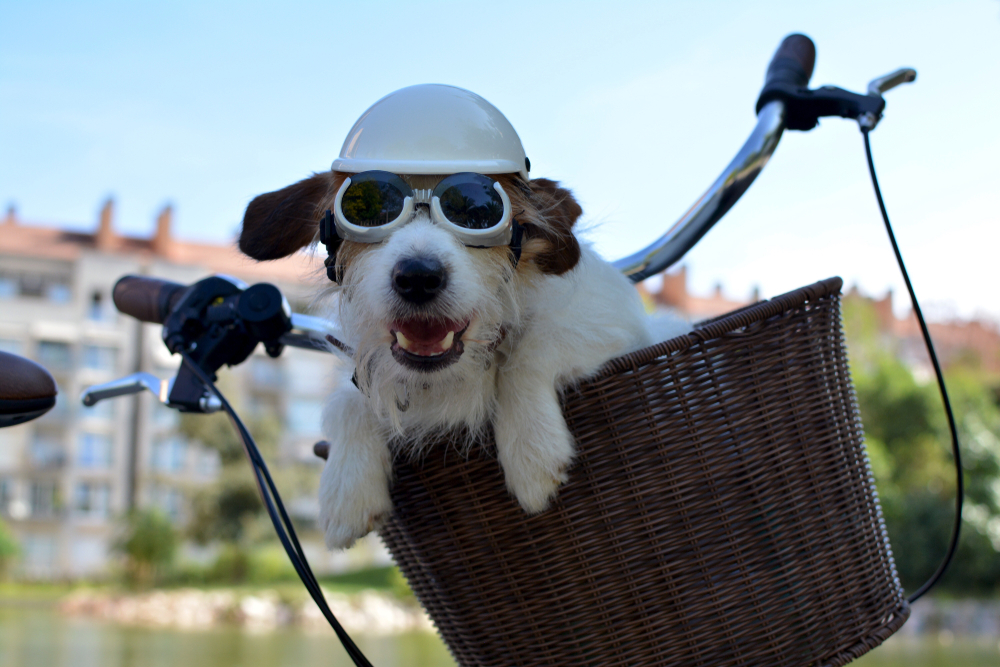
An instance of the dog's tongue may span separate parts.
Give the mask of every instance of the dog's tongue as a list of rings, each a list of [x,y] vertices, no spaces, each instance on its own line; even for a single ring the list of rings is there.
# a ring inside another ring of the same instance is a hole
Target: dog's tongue
[[[455,342],[456,335],[467,326],[468,322],[444,321],[435,321],[415,319],[395,322],[393,326],[395,342],[401,348],[413,354],[421,356],[437,356],[450,350]]]
[[[415,319],[397,322],[394,328],[402,333],[409,340],[422,345],[428,345],[439,342],[451,331],[457,331],[464,325],[460,323],[451,321],[431,321]]]

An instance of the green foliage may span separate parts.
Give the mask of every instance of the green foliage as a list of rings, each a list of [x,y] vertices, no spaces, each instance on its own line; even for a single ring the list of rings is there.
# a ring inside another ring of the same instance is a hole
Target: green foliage
[[[201,545],[214,541],[239,542],[246,539],[253,523],[261,517],[264,511],[242,444],[228,419],[220,413],[210,415],[182,415],[180,431],[188,438],[218,452],[222,464],[218,480],[210,486],[194,492],[191,497],[191,513],[187,528],[187,535]],[[273,415],[264,414],[249,419],[247,425],[264,457],[273,462],[280,436],[280,421]]]
[[[935,381],[920,383],[895,355],[894,341],[879,335],[875,310],[866,300],[847,298],[843,306],[852,367],[868,449],[900,578],[908,592],[914,590],[932,575],[945,553],[954,521],[955,475],[946,418]],[[957,361],[946,371],[946,380],[962,447],[966,500],[959,550],[938,588],[952,594],[990,595],[1000,593],[1000,430],[1000,413],[996,393],[973,360]]]
[[[113,549],[124,556],[126,560],[126,576],[129,584],[140,587],[148,587],[153,584],[159,571],[172,563],[177,545],[177,535],[169,518],[156,509],[135,510],[125,517],[120,533],[113,544]]]
[[[2,520],[0,520],[0,581],[6,578],[12,563],[19,553],[19,546],[13,535],[9,530]]]

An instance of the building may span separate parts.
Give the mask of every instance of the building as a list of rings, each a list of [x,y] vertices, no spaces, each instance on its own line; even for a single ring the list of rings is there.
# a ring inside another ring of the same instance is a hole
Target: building
[[[78,400],[84,388],[141,370],[164,378],[173,376],[179,363],[161,343],[159,326],[142,324],[115,311],[110,293],[119,276],[142,274],[188,284],[215,272],[235,276],[249,283],[265,281],[276,284],[298,311],[305,308],[311,284],[324,275],[320,260],[305,254],[259,264],[240,254],[235,246],[186,243],[171,236],[172,211],[168,206],[159,214],[152,238],[129,238],[115,233],[113,201],[103,205],[95,233],[79,233],[21,222],[11,209],[0,224],[0,349],[32,358],[51,371],[60,389],[55,409],[35,422],[0,430],[0,514],[21,542],[23,576],[76,578],[105,572],[116,518],[132,505],[157,506],[183,524],[186,494],[194,487],[213,480],[219,467],[217,453],[185,440],[177,431],[178,413],[161,405],[148,394],[105,401],[87,409]],[[290,348],[277,360],[258,351],[245,364],[219,374],[231,399],[250,413],[273,412],[285,425],[280,455],[281,459],[316,462],[310,448],[319,436],[321,402],[330,389],[334,356]],[[316,513],[315,496],[284,499],[303,513]]]
[[[760,297],[756,289],[749,300],[734,300],[723,295],[721,284],[717,284],[712,294],[706,297],[694,295],[689,292],[687,284],[687,266],[683,266],[675,272],[660,274],[660,287],[653,292],[643,283],[638,283],[637,288],[648,309],[654,311],[659,309],[670,310],[694,322],[716,317],[758,301]]]

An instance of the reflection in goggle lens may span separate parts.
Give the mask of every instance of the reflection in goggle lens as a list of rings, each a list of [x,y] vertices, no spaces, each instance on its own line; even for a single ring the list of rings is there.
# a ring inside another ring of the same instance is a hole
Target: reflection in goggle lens
[[[372,227],[384,225],[396,219],[402,212],[405,196],[401,190],[393,184],[377,178],[373,178],[351,183],[342,197],[341,206],[344,217],[352,224],[365,227]]]
[[[469,229],[488,229],[498,224],[503,216],[503,202],[494,187],[494,181],[480,174],[457,174],[445,179],[435,189],[435,193],[439,198],[442,211],[447,219],[454,224]]]

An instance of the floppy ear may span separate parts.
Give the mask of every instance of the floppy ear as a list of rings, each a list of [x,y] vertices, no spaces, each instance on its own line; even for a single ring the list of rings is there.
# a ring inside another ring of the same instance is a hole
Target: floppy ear
[[[313,242],[317,235],[319,219],[323,216],[319,206],[327,200],[334,180],[331,172],[317,174],[280,190],[260,195],[253,199],[246,209],[239,241],[240,251],[257,260],[272,260],[287,256]]]
[[[573,226],[582,213],[582,209],[567,189],[560,187],[558,183],[549,179],[539,178],[530,181],[531,201],[540,219],[536,221],[529,218],[523,225],[529,240],[537,239],[542,241],[534,254],[534,262],[542,272],[557,275],[563,274],[573,268],[580,259],[580,246],[572,230]]]

